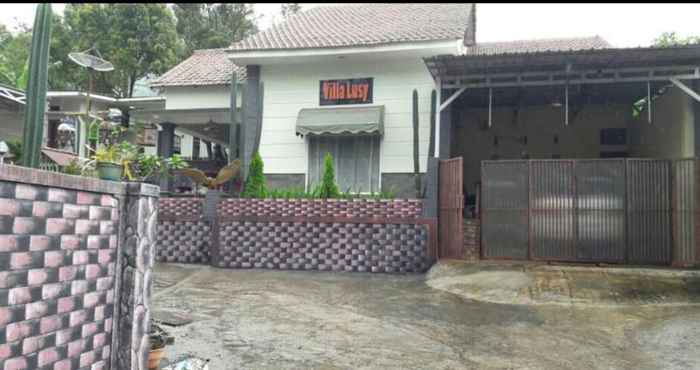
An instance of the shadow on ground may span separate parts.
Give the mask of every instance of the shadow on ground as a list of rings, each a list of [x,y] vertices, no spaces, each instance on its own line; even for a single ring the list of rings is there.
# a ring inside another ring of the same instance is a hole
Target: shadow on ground
[[[176,336],[175,345],[168,347],[168,358],[176,358],[188,353],[211,360],[211,369],[661,369],[700,369],[700,307],[685,303],[697,301],[696,281],[693,273],[675,275],[662,272],[647,274],[626,270],[621,274],[600,271],[563,271],[550,267],[441,263],[426,275],[399,275],[251,270],[226,270],[203,266],[160,264],[156,266],[153,316],[157,319],[177,317],[186,324],[168,329]],[[658,293],[651,287],[672,288],[674,294]],[[618,294],[609,293],[610,287],[619,288]],[[502,292],[498,293],[494,286],[506,287]],[[638,283],[628,281],[642,275]],[[601,275],[607,283],[597,282]]]

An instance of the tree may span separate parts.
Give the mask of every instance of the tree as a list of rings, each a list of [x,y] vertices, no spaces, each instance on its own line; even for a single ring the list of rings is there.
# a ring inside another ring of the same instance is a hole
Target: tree
[[[158,74],[164,73],[176,63],[181,55],[183,47],[178,39],[173,14],[164,4],[150,3],[133,4],[119,3],[98,4],[92,3],[71,3],[66,6],[64,14],[64,28],[61,35],[60,42],[70,40],[71,51],[86,50],[95,45],[103,57],[114,64],[115,71],[95,74],[95,88],[97,92],[120,97],[131,97],[137,80],[151,73]],[[66,65],[73,64],[61,51],[61,66],[75,71],[75,67]],[[83,87],[87,78],[87,74],[83,68],[75,77]]]
[[[324,160],[324,171],[321,182],[319,192],[319,197],[324,199],[333,198],[340,198],[340,192],[337,184],[335,181],[335,173],[333,157],[330,153],[326,153]]]
[[[0,25],[0,82],[23,90],[25,89],[28,76],[28,60],[32,34],[31,28],[21,23],[14,35]],[[66,65],[62,60],[66,58],[67,53],[71,51],[71,42],[65,32],[65,28],[61,16],[52,13],[51,51],[49,69],[49,88],[65,90],[78,88],[74,85],[76,69],[71,67],[72,63]]]
[[[185,56],[191,55],[194,50],[227,47],[232,43],[241,40],[257,31],[256,20],[253,9],[252,4],[234,3],[175,3],[173,8],[177,23],[176,29],[179,36],[183,39],[185,46]]]
[[[690,36],[683,38],[677,35],[676,32],[663,32],[659,37],[654,40],[654,46],[664,47],[677,46],[689,45],[694,44],[700,44],[700,36]]]
[[[245,198],[264,198],[267,196],[266,181],[264,174],[264,166],[263,161],[259,153],[255,152],[250,164],[250,168],[243,192],[241,196]]]
[[[25,27],[20,27],[16,35],[12,35],[4,26],[0,30],[0,83],[8,85],[22,89],[26,88],[26,70],[28,67],[29,52],[31,44],[31,32]],[[24,85],[21,81],[25,81]]]
[[[290,16],[296,14],[300,11],[301,11],[301,6],[297,3],[283,3],[281,6],[281,15],[286,19]]]

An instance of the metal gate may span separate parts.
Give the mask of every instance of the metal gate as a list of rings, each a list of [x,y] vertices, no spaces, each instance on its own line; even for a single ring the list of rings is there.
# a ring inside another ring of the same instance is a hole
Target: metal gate
[[[481,208],[482,224],[482,257],[494,259],[506,258],[513,259],[526,259],[530,256],[528,250],[529,224],[528,205],[529,199],[528,188],[528,161],[487,161],[482,166],[482,204]]]
[[[482,254],[485,258],[530,259],[534,260],[658,264],[669,264],[674,256],[683,261],[697,260],[694,220],[696,212],[695,180],[697,176],[695,160],[619,159],[592,159],[586,160],[482,161]]]
[[[463,161],[461,157],[440,161],[439,170],[439,239],[438,258],[450,258],[459,259],[464,257],[463,232],[463,210],[464,202],[462,193],[463,191]]]

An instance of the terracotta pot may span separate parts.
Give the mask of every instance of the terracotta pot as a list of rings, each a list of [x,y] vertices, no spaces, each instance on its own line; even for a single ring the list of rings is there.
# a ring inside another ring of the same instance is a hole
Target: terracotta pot
[[[151,370],[155,370],[159,369],[159,366],[161,361],[165,355],[165,349],[164,347],[152,350],[149,351],[148,362],[148,369]]]

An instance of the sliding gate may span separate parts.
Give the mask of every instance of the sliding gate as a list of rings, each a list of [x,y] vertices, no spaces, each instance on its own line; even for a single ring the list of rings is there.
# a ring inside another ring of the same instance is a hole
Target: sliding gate
[[[592,159],[588,160],[536,160],[482,161],[482,254],[485,259],[522,259],[560,261],[670,264],[673,253],[683,255],[682,260],[695,260],[696,254],[694,221],[696,205],[695,185],[695,160]]]

